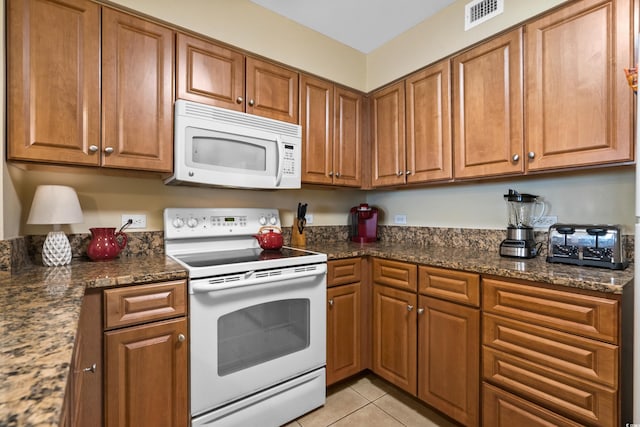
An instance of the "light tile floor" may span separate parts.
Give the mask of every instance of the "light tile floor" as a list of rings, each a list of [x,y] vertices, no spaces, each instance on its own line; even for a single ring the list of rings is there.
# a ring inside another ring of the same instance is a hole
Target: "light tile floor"
[[[368,374],[345,383],[329,388],[325,405],[284,426],[286,427],[325,427],[329,426],[342,427],[403,427],[453,427],[457,425],[421,404],[410,396],[371,374]]]

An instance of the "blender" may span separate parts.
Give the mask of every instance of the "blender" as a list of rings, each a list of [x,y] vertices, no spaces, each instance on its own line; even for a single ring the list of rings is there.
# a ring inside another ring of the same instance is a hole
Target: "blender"
[[[501,242],[500,247],[500,256],[523,258],[533,258],[539,253],[539,246],[535,243],[533,224],[541,218],[545,210],[545,205],[536,195],[520,193],[510,189],[508,194],[504,195],[507,205],[508,221],[507,234],[506,239]],[[538,209],[539,213],[535,214]]]

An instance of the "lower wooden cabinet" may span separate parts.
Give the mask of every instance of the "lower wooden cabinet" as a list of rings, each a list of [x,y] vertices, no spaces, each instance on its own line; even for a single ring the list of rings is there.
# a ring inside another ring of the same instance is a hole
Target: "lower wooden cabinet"
[[[329,288],[327,292],[327,347],[326,384],[330,385],[356,374],[362,370],[361,359],[361,321],[361,299],[360,282]]]

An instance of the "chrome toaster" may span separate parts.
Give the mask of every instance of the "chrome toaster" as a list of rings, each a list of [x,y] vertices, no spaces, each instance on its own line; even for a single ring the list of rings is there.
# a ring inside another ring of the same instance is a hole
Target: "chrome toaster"
[[[549,229],[547,262],[572,264],[583,266],[594,266],[620,270],[628,267],[628,262],[625,258],[624,248],[622,244],[622,235],[619,225],[594,225],[560,224],[553,224]]]

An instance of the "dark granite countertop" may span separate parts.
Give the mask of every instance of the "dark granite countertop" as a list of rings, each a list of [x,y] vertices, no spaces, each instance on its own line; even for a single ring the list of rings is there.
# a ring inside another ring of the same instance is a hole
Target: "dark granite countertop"
[[[63,267],[32,266],[19,274],[0,276],[0,412],[0,426],[58,426],[63,403],[65,390],[83,295],[86,288],[112,287],[186,278],[188,274],[181,266],[164,256],[126,257],[105,262],[73,261],[71,265]]]
[[[35,266],[12,276],[0,276],[0,363],[0,426],[57,426],[60,418],[81,304],[85,289],[130,285],[186,278],[188,274],[180,265],[163,255],[126,257],[106,262],[75,261],[69,266],[56,268]],[[547,263],[543,257],[526,260],[500,257],[496,251],[480,251],[476,248],[452,248],[437,246],[413,246],[398,244],[358,244],[343,241],[308,244],[305,249],[326,253],[329,260],[366,255],[440,267],[540,282],[622,295],[625,286],[633,281],[633,265],[622,271]]]

